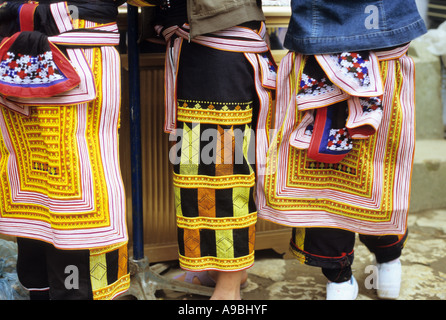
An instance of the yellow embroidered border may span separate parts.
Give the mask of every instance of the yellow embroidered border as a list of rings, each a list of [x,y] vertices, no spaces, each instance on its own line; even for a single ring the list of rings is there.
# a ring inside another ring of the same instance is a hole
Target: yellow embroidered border
[[[354,142],[353,149],[340,163],[334,164],[328,164],[318,163],[308,158],[305,152],[294,148],[290,148],[289,159],[290,174],[287,185],[294,187],[304,187],[309,189],[313,189],[329,188],[333,190],[346,191],[352,194],[368,197],[371,197],[371,182],[373,174],[373,167],[372,162],[364,158],[361,159],[359,155],[368,156],[366,155],[374,154],[376,137],[373,136],[368,139]],[[321,185],[320,180],[321,176],[323,177],[328,176],[333,177],[329,180],[324,180],[324,185]],[[295,159],[301,159],[296,162]],[[355,174],[350,173],[355,171]]]
[[[178,121],[187,122],[207,123],[211,124],[228,125],[237,125],[251,123],[252,119],[252,109],[248,110],[234,111],[208,110],[204,109],[194,109],[178,107],[177,112],[177,117]]]
[[[110,300],[120,294],[128,290],[130,286],[130,274],[126,274],[119,279],[114,283],[106,287],[96,290],[93,291],[93,299],[96,300]]]
[[[208,228],[214,230],[218,230],[239,228],[243,228],[248,227],[255,224],[257,220],[257,212],[241,217],[214,218],[208,217],[191,217],[177,216],[177,227],[182,228],[195,229]]]
[[[117,249],[124,246],[127,246],[127,242],[123,242],[114,245],[103,247],[90,249],[90,254],[93,255],[97,255],[106,253]]]
[[[173,183],[175,187],[184,188],[207,188],[224,189],[238,187],[250,187],[254,186],[255,182],[255,174],[253,173],[249,175],[239,175],[217,176],[191,176],[193,175],[187,176],[179,175],[174,173],[173,178]]]
[[[179,259],[181,267],[190,270],[198,270],[202,271],[208,269],[231,270],[231,271],[244,269],[250,267],[254,262],[254,251],[248,255],[243,257],[237,258],[231,258],[227,259],[223,258],[210,257],[190,258],[180,255]]]
[[[21,188],[26,191],[44,193],[53,193],[60,197],[68,196],[79,197],[80,189],[78,183],[79,175],[77,163],[79,161],[75,153],[66,152],[69,150],[76,150],[75,141],[69,137],[75,136],[77,111],[73,108],[47,107],[33,107],[29,117],[24,117],[12,112],[4,112],[3,114],[14,149],[19,169]]]
[[[21,190],[47,196],[62,201],[79,200],[82,192],[76,131],[78,126],[79,113],[78,106],[72,106],[62,107],[32,107],[31,117],[26,118],[2,108],[1,112],[5,120],[7,130],[16,155]],[[45,206],[33,203],[14,203],[9,195],[12,191],[7,174],[7,163],[9,155],[3,140],[0,140],[0,169],[2,173],[1,185],[3,196],[0,200],[2,216],[10,218],[22,218],[49,222],[54,229],[93,228],[109,225],[108,202],[106,198],[105,181],[104,173],[102,169],[100,147],[96,132],[100,131],[100,123],[102,108],[102,57],[100,48],[93,48],[93,67],[98,93],[98,98],[87,105],[85,142],[88,147],[88,157],[91,166],[93,187],[94,193],[92,197],[94,205],[90,211],[66,213],[60,213],[51,211]]]

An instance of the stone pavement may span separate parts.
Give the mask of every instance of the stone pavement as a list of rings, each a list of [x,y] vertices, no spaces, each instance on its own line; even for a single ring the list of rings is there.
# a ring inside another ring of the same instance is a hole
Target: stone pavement
[[[401,258],[403,275],[401,292],[399,300],[446,300],[446,209],[436,209],[412,214],[409,217],[409,237]],[[324,300],[326,281],[319,268],[310,267],[299,263],[288,254],[279,254],[269,250],[257,252],[254,266],[249,271],[248,285],[242,292],[242,299],[247,300]],[[353,266],[353,271],[359,285],[359,295],[357,300],[378,300],[374,289],[367,289],[372,273],[366,266],[373,266],[373,258],[364,245],[357,241],[355,251],[355,260]],[[156,292],[157,299],[170,300],[201,300],[208,299],[208,297],[163,289]],[[165,272],[161,274],[164,278],[169,279],[182,272],[173,261]]]

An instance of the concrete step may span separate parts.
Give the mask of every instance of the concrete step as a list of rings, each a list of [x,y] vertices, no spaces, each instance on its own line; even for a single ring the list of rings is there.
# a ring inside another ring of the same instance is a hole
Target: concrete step
[[[417,140],[416,143],[412,180],[410,212],[416,212],[433,209],[446,208],[446,140],[440,139],[434,140]]]
[[[440,57],[432,54],[427,48],[428,45],[420,39],[412,42],[409,50],[409,54],[414,60],[416,69],[415,76],[416,90],[415,94],[416,102],[415,100],[416,124],[416,134],[417,140],[444,139],[443,111],[442,94],[442,67]]]

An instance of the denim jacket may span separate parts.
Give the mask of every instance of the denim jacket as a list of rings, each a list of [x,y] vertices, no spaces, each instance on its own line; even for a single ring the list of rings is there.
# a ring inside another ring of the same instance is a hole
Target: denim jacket
[[[371,50],[385,48],[403,44],[410,41],[426,32],[426,28],[423,20],[419,14],[414,0],[296,0],[291,0],[292,14],[284,44],[287,49],[304,54],[319,54],[349,51]]]

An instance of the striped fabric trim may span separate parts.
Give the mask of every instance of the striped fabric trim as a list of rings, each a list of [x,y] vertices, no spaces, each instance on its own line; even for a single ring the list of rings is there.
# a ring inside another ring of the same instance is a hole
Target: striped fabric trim
[[[310,135],[306,135],[306,130],[308,126],[314,122],[314,115],[313,111],[307,111],[296,128],[291,134],[290,137],[290,145],[298,149],[307,149],[309,146],[311,140],[311,136]]]
[[[76,30],[72,30],[59,34],[61,35],[53,36],[48,38],[51,42],[58,45],[69,46],[83,47],[84,46],[114,46],[119,45],[120,38],[120,34],[118,32],[118,27],[116,23],[107,25],[95,26],[90,28],[86,28],[83,30],[78,29]]]
[[[359,97],[352,97],[348,100],[349,116],[346,125],[347,129],[354,129],[359,127],[363,127],[367,126],[371,132],[367,135],[364,136],[352,134],[352,138],[367,138],[369,135],[374,134],[379,127],[382,119],[382,113],[374,113],[366,114],[363,110]],[[353,133],[353,130],[350,131]]]
[[[406,44],[389,50],[384,50],[376,51],[375,53],[379,61],[384,61],[389,60],[398,59],[405,55],[410,47],[410,42]]]
[[[82,172],[80,184],[82,193],[76,198],[67,199],[61,198],[50,198],[44,193],[22,190],[17,161],[13,158],[9,161],[7,170],[10,186],[10,206],[7,212],[3,212],[0,221],[0,228],[2,233],[19,236],[35,238],[52,243],[59,248],[91,248],[108,246],[123,242],[128,240],[126,225],[123,186],[120,173],[114,170],[118,162],[118,152],[115,146],[117,139],[117,120],[120,103],[120,84],[119,55],[114,48],[107,47],[102,49],[103,79],[102,113],[99,120],[103,127],[112,128],[108,131],[111,135],[100,135],[101,154],[106,184],[105,190],[108,203],[101,211],[109,212],[109,216],[96,217],[98,223],[92,223],[92,218],[88,213],[93,212],[97,195],[93,185],[91,168],[86,157],[88,143],[81,131],[85,130],[86,104],[78,105],[79,115],[79,138],[77,147],[82,150],[79,154],[80,160],[78,169]],[[3,117],[0,117],[0,127],[5,144],[10,151],[11,156],[15,155],[13,144],[9,139],[9,135]],[[16,217],[19,212],[8,211],[13,209],[15,205],[27,217],[33,209],[34,219]],[[75,217],[76,213],[80,214],[75,223],[68,222]],[[53,214],[50,222],[47,216],[47,209]],[[22,208],[26,204],[28,211]]]
[[[266,32],[265,24],[262,24],[258,34],[251,29],[237,26],[214,32],[210,35],[201,35],[191,39],[189,34],[190,28],[188,24],[184,24],[181,28],[177,26],[171,26],[162,32],[166,40],[169,41],[174,34],[186,40],[190,41],[219,50],[224,50],[236,52],[245,52],[258,53],[267,52],[269,49],[263,38]]]
[[[0,94],[0,105],[20,114],[24,115],[25,116],[29,116],[30,114],[30,110],[29,106],[27,106],[15,103],[6,99],[2,96]]]
[[[269,145],[270,123],[269,124],[270,117],[270,113],[272,109],[270,105],[272,101],[271,92],[264,87],[261,74],[262,72],[261,67],[258,63],[258,55],[250,53],[244,53],[254,70],[256,90],[259,98],[259,102],[260,106],[258,116],[258,121],[256,135],[256,175],[259,176],[263,175],[266,163],[262,161],[267,153]]]
[[[303,97],[299,96],[297,97],[298,107],[301,111],[314,109],[315,108],[320,108],[328,106],[348,99],[349,95],[338,88],[336,88],[334,92],[330,95],[325,95],[323,99],[316,97]]]
[[[194,122],[215,124],[224,125],[237,125],[250,123],[252,118],[252,109],[249,110],[235,111],[207,110],[203,109],[194,109],[188,108],[178,107],[177,114],[177,120],[184,122]]]

